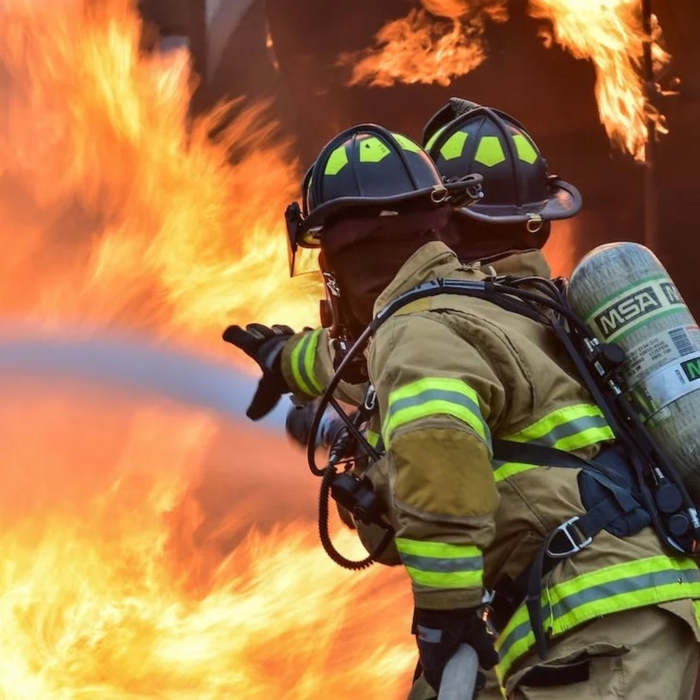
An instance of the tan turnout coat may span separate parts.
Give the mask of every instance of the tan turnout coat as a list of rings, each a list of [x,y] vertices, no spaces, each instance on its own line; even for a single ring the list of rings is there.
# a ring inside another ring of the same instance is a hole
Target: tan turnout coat
[[[380,434],[387,454],[367,471],[385,504],[396,531],[394,560],[403,562],[411,579],[417,607],[447,609],[480,605],[485,588],[491,589],[504,574],[514,578],[530,564],[547,533],[573,516],[583,513],[575,470],[492,460],[491,437],[552,446],[588,457],[614,438],[600,411],[576,377],[569,359],[555,337],[542,325],[483,300],[446,294],[419,300],[402,309],[379,328],[367,351],[368,370],[379,400],[379,415],[371,433]],[[650,605],[661,605],[687,621],[699,637],[694,599],[700,599],[700,575],[693,561],[665,554],[650,527],[624,540],[602,531],[587,548],[557,565],[544,579],[542,601],[545,628],[553,638],[600,616]],[[480,280],[488,274],[478,265],[464,266],[444,243],[430,242],[413,254],[375,303],[375,313],[400,294],[433,278]],[[326,332],[319,330],[294,336],[283,351],[283,368],[287,381],[305,398],[320,394],[333,372]],[[521,605],[499,636],[497,647],[501,657],[498,674],[504,679],[513,673],[535,644],[526,609]],[[497,273],[549,276],[549,269],[539,250],[508,257],[496,264]],[[345,385],[340,392],[343,399],[357,403],[362,391]]]

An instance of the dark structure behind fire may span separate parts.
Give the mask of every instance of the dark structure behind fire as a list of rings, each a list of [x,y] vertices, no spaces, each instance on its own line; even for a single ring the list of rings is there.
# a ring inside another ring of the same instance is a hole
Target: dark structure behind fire
[[[203,109],[224,97],[271,98],[270,117],[279,120],[286,135],[295,139],[302,164],[308,163],[324,141],[346,125],[375,119],[417,138],[425,118],[452,94],[503,108],[530,126],[539,145],[550,157],[551,165],[580,187],[586,202],[576,230],[576,257],[595,245],[611,240],[644,240],[644,168],[629,157],[613,150],[599,121],[594,94],[594,70],[589,62],[575,59],[557,47],[546,49],[536,33],[541,23],[527,16],[527,0],[510,0],[510,21],[487,26],[488,57],[479,67],[446,88],[433,85],[398,85],[390,88],[346,87],[349,68],[337,66],[337,54],[369,46],[376,31],[388,20],[406,15],[405,0],[357,0],[351,4],[309,0],[140,0],[144,16],[159,28],[161,36],[180,35],[190,46],[203,81],[195,97],[194,110]],[[668,77],[680,76],[679,95],[662,98],[661,110],[667,115],[670,132],[658,142],[655,176],[661,256],[697,316],[700,312],[700,283],[694,246],[700,218],[700,196],[696,166],[700,159],[700,70],[700,4],[695,0],[651,1],[663,29],[666,47],[673,56]]]

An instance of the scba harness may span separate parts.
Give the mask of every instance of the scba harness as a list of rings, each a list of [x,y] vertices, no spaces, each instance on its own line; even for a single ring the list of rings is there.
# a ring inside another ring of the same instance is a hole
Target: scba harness
[[[350,420],[332,396],[344,373],[378,328],[400,309],[420,299],[440,295],[456,295],[482,299],[547,326],[561,342],[614,435],[616,442],[590,461],[548,446],[493,439],[494,460],[580,470],[578,480],[585,514],[568,519],[548,534],[531,565],[515,578],[498,582],[493,603],[496,625],[502,627],[525,600],[538,653],[544,658],[548,641],[543,627],[541,599],[543,577],[559,562],[588,547],[599,532],[606,530],[619,537],[631,536],[650,524],[664,547],[676,555],[698,556],[700,525],[696,508],[675,468],[645,428],[627,394],[619,371],[626,357],[617,345],[601,343],[568,306],[565,281],[533,277],[498,276],[476,281],[439,279],[427,282],[399,296],[378,313],[344,357],[318,406],[311,429],[308,451],[309,465],[313,473],[323,476],[321,503],[326,503],[326,522],[319,521],[323,546],[335,562],[352,569],[369,565],[390,542],[393,533],[375,506],[367,507],[371,486],[367,480],[351,474],[337,474],[335,465],[340,463],[342,455],[352,455],[361,447],[373,461],[380,456],[360,431],[370,412],[367,404]],[[361,520],[382,525],[387,531],[378,548],[361,562],[351,562],[337,553],[327,534],[327,500],[330,493]],[[325,409],[330,403],[348,427],[330,453],[328,467],[320,470],[315,463],[315,436]]]

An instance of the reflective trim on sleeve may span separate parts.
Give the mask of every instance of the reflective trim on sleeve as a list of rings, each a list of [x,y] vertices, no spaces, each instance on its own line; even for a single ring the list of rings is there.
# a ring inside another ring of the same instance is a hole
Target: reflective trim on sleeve
[[[297,386],[301,391],[309,396],[318,396],[323,393],[323,389],[315,374],[314,367],[319,339],[322,329],[319,328],[314,331],[303,336],[297,343],[292,351],[290,360],[292,375]]]
[[[556,410],[546,415],[531,425],[509,436],[504,436],[505,440],[520,442],[530,442],[566,451],[574,451],[607,440],[614,440],[614,435],[607,423],[600,408],[596,404],[584,403],[564,407]]]
[[[534,469],[540,468],[538,465],[514,462],[506,462],[499,460],[492,460],[494,481],[497,483],[514,475],[520,473]]]
[[[596,617],[626,610],[684,598],[693,599],[700,598],[700,572],[693,560],[686,558],[674,558],[661,555],[610,566],[586,573],[543,590],[541,602],[545,630],[554,637]],[[533,647],[535,642],[526,606],[520,605],[500,635],[496,644],[501,659],[496,669],[502,682],[514,662]]]
[[[700,628],[700,601],[695,600],[693,603],[695,618],[698,625]]]
[[[415,420],[439,414],[452,416],[467,424],[487,445],[491,454],[491,438],[489,429],[481,414],[478,393],[462,380],[454,378],[436,377],[418,380],[392,391],[389,397],[388,408],[382,431],[385,446],[389,447],[392,434],[398,428]]]
[[[375,432],[371,430],[366,430],[366,438],[371,447],[375,448],[378,452],[382,452],[384,450],[384,446],[383,441],[380,434]]]
[[[413,582],[420,586],[431,588],[445,588],[449,589],[481,587],[483,578],[483,564],[481,551],[478,547],[467,545],[456,545],[440,542],[415,540],[404,538],[396,538],[396,546],[402,560]]]

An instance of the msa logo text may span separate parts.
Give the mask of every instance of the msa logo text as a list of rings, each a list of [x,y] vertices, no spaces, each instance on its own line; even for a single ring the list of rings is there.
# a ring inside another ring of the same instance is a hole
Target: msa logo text
[[[622,298],[599,314],[594,319],[601,332],[606,339],[621,329],[648,313],[661,308],[662,304],[653,288],[649,286],[638,290]]]
[[[673,283],[665,282],[660,285],[663,292],[666,298],[670,304],[682,304],[683,301],[677,289]]]
[[[694,381],[700,379],[700,358],[694,358],[696,359],[689,360],[681,364],[681,366],[686,376],[689,381]]]

